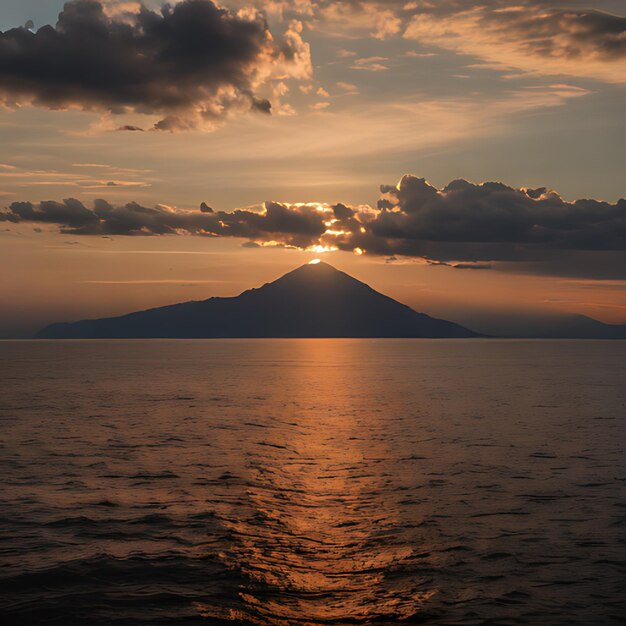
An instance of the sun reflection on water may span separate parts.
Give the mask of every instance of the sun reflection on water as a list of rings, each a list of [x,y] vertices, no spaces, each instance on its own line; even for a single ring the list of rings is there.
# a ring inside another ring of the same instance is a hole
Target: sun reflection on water
[[[228,567],[243,576],[237,607],[197,606],[204,617],[280,626],[291,624],[366,623],[382,620],[400,621],[415,616],[434,593],[429,575],[420,575],[420,546],[407,542],[396,500],[400,494],[390,487],[387,441],[376,421],[376,412],[363,413],[354,409],[348,398],[336,393],[335,385],[328,385],[326,373],[318,367],[298,368],[284,384],[291,392],[292,405],[308,408],[270,419],[262,435],[245,442],[245,486],[238,509],[225,512],[222,522],[233,540],[221,556]],[[325,350],[324,346],[303,345],[311,362],[318,361],[320,356],[309,351]],[[366,440],[358,436],[365,429],[380,435]]]

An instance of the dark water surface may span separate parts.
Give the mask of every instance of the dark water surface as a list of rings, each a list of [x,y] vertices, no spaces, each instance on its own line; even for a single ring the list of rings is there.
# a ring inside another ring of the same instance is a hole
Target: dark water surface
[[[0,615],[2,624],[258,624],[262,625],[377,624],[617,624],[626,621],[626,342],[442,340],[260,340],[0,342]]]

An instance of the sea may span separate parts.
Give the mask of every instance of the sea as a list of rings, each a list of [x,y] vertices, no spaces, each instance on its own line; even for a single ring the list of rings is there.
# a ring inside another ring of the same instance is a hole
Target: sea
[[[305,339],[292,340],[0,341],[0,622],[4,625],[175,625],[198,624],[297,626],[376,624],[499,625],[626,624],[626,342],[590,341]]]

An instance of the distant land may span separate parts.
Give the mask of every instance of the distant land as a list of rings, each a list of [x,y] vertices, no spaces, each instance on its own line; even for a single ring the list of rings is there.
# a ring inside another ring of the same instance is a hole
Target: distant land
[[[202,301],[192,301],[131,313],[123,316],[48,325],[35,338],[60,339],[143,338],[359,338],[467,338],[490,335],[499,337],[581,339],[626,339],[626,325],[610,325],[582,315],[551,315],[543,316],[521,315],[513,319],[506,316],[487,324],[487,331],[482,334],[456,323],[431,317],[416,311],[323,262],[302,266],[257,289],[250,289],[235,297],[215,297]]]
[[[584,315],[568,314],[547,314],[528,313],[524,314],[492,316],[488,319],[476,320],[469,320],[469,325],[492,336],[522,338],[549,339],[626,339],[626,325],[616,325],[604,323]]]
[[[299,267],[276,280],[257,289],[250,289],[235,297],[215,297],[202,301],[192,301],[128,314],[124,316],[49,325],[37,334],[37,338],[61,339],[116,338],[385,338],[469,338],[481,335],[460,325],[419,313],[325,263],[318,262]]]

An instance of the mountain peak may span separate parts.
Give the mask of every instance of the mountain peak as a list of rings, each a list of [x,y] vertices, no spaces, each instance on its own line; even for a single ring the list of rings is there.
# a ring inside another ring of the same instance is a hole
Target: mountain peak
[[[305,275],[319,275],[324,274],[329,275],[333,273],[342,274],[344,273],[333,266],[325,262],[315,258],[314,260],[302,265],[287,273],[286,275],[292,274]]]
[[[298,267],[284,275],[285,276],[291,275],[304,276],[320,276],[324,275],[328,276],[333,275],[348,275],[331,265],[321,260],[315,259],[316,263],[310,262]]]
[[[310,261],[299,267],[286,273],[291,274],[295,274],[296,272],[309,275],[326,273],[327,274],[334,272],[341,272],[337,268],[325,262],[318,259],[313,259],[317,262]]]
[[[269,283],[264,284],[260,289],[254,289],[249,291],[257,293],[261,291],[268,292],[275,292],[287,290],[288,294],[309,300],[314,299],[335,299],[342,294],[347,295],[357,288],[365,289],[373,293],[377,293],[364,283],[327,263],[320,261],[316,263],[308,263],[300,266]]]

